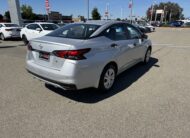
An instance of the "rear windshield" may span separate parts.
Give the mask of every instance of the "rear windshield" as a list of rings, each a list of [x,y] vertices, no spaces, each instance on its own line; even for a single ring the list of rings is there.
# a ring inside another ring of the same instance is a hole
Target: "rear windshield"
[[[47,36],[58,37],[66,38],[77,39],[87,39],[100,27],[99,25],[83,24],[70,24],[72,25],[67,25],[47,35]]]
[[[54,30],[58,29],[58,26],[54,24],[41,24],[42,28],[45,30]]]
[[[16,24],[3,24],[7,27],[20,27]]]

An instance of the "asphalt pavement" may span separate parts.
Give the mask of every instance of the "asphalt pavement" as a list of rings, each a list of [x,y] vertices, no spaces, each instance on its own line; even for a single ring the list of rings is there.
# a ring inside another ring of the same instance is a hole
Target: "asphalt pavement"
[[[103,94],[94,89],[89,89],[78,91],[65,91],[51,87],[46,87],[43,82],[39,81],[26,72],[25,67],[26,46],[20,41],[10,41],[2,42],[0,39],[0,138],[26,138],[43,137],[47,138],[60,137],[104,137],[151,138],[189,138],[190,134],[190,38],[190,29],[181,29],[157,28],[156,32],[148,34],[153,43],[153,52],[151,60],[149,64],[145,66],[139,64],[118,76],[117,81],[112,91],[108,93]]]

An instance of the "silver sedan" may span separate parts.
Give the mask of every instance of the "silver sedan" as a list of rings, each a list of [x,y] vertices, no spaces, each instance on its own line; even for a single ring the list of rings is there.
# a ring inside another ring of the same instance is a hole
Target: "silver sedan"
[[[111,21],[89,21],[84,23],[76,23],[65,26],[43,37],[31,40],[28,45],[27,60],[26,58],[27,68],[28,72],[48,84],[68,90],[75,90],[87,88],[91,87],[98,88],[104,91],[108,91],[113,87],[115,80],[116,76],[124,71],[129,68],[140,62],[148,63],[151,55],[152,45],[150,40],[148,40],[147,36],[139,31],[140,30],[132,25],[125,22]]]

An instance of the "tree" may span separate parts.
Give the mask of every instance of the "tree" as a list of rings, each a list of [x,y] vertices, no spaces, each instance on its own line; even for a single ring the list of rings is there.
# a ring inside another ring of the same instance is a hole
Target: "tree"
[[[36,18],[36,16],[33,12],[33,10],[31,6],[27,5],[22,5],[21,8],[21,14],[23,19],[35,20]]]
[[[183,12],[183,8],[180,7],[179,4],[170,2],[166,2],[166,3],[161,2],[161,3],[154,5],[154,9],[152,19],[155,20],[156,10],[160,9],[164,10],[165,9],[164,21],[166,18],[166,21],[170,21],[171,18],[171,21],[182,19],[184,18]],[[147,13],[147,17],[150,21],[151,20],[152,6],[148,8]],[[157,20],[160,20],[161,19],[161,15],[159,14],[158,13]]]
[[[3,15],[0,14],[0,21],[4,20],[3,19]]]
[[[95,20],[100,20],[101,18],[101,16],[98,10],[99,9],[95,7],[92,11],[92,19]]]
[[[121,19],[119,18],[115,19],[118,21],[121,21]]]
[[[8,11],[6,11],[4,15],[6,19],[6,21],[10,21],[11,20],[10,17],[10,12]]]

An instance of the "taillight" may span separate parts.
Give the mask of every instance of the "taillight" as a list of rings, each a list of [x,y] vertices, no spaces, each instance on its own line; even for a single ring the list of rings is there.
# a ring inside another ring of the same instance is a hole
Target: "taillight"
[[[28,43],[27,47],[29,51],[32,51],[33,49],[30,43]]]
[[[87,58],[84,56],[84,55],[90,51],[90,48],[86,48],[88,49],[73,50],[66,50],[54,51],[53,54],[58,57],[67,59],[76,60],[82,60]]]
[[[14,29],[5,29],[5,31],[12,31]]]

